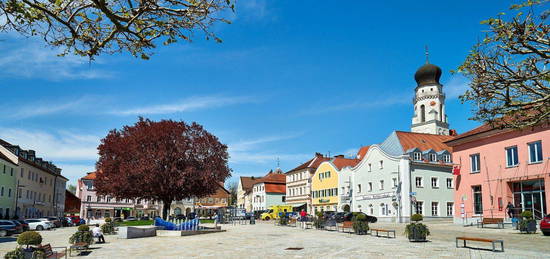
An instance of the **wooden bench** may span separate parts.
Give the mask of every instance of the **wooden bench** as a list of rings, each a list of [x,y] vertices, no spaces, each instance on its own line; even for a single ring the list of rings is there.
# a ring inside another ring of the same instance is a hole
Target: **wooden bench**
[[[483,225],[496,224],[497,226],[497,228],[504,228],[504,219],[502,218],[483,218],[480,222],[478,221],[477,225],[478,229],[479,227],[483,228],[485,226]]]
[[[371,236],[373,231],[376,232],[376,236],[378,237],[382,237],[379,234],[379,232],[385,232],[387,238],[391,238],[390,235],[390,233],[393,233],[393,238],[396,238],[395,230],[391,230],[381,229],[380,229],[373,228],[369,229],[371,234]]]
[[[64,250],[63,252],[59,252],[55,251],[52,250],[52,247],[50,244],[45,244],[47,245],[40,246],[39,248],[44,250],[45,256],[45,258],[54,258],[56,259],[64,257],[67,258],[66,247],[53,247],[54,248],[63,248]]]
[[[345,221],[339,226],[339,229],[343,230],[342,231],[343,233],[347,229],[350,234],[353,232],[353,222],[351,221]]]
[[[89,249],[89,245],[88,243],[80,242],[81,243],[76,243],[70,246],[69,251],[69,256],[72,256],[72,251],[75,250],[80,254],[83,251],[87,251]]]
[[[312,229],[313,227],[313,222],[311,221],[306,221],[305,224],[305,229]]]
[[[500,252],[504,252],[503,240],[487,239],[483,238],[463,237],[456,237],[456,247],[459,248],[459,246],[458,244],[459,240],[463,240],[463,247],[466,248],[467,248],[466,243],[466,241],[472,241],[483,242],[492,243],[492,251],[495,252],[497,251],[495,247],[495,243],[500,243],[501,247],[501,248]]]
[[[295,218],[290,218],[288,222],[288,226],[295,227],[297,226],[297,219]]]

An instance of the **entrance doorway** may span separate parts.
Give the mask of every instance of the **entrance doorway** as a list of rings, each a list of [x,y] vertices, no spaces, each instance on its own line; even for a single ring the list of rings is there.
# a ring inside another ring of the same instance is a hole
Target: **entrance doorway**
[[[535,179],[537,180],[532,180],[512,183],[512,189],[514,196],[514,205],[516,209],[514,216],[519,216],[520,212],[528,210],[531,211],[536,219],[542,219],[546,215],[545,192],[544,179]]]

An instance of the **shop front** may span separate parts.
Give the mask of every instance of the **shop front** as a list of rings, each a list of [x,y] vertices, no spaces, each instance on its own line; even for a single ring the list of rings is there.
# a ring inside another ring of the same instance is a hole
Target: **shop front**
[[[513,193],[513,202],[515,209],[514,213],[517,218],[518,214],[522,211],[531,211],[535,217],[539,219],[544,217],[547,213],[545,193],[545,188],[544,179],[535,179],[526,181],[514,182],[510,183],[511,189]]]

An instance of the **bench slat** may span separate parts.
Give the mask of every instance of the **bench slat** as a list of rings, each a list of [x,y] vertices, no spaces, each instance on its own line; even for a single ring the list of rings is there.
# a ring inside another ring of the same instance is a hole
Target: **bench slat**
[[[455,239],[464,240],[472,241],[487,242],[492,242],[499,241],[501,240],[491,239],[482,238],[466,237],[458,237]]]

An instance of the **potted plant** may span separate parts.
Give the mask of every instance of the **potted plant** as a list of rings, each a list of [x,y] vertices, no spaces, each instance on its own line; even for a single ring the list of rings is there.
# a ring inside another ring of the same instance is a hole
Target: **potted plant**
[[[313,222],[314,227],[317,229],[323,229],[325,221],[323,217],[323,213],[321,212],[317,212]]]
[[[69,243],[73,244],[80,243],[85,243],[89,245],[93,243],[93,236],[87,225],[80,225],[77,232],[72,235],[69,239]]]
[[[360,214],[356,214],[356,215],[352,220],[353,222],[352,226],[356,234],[361,235],[367,234],[367,233],[369,229],[367,218],[367,217],[365,214],[361,213]]]
[[[105,217],[105,222],[102,226],[101,224],[101,231],[105,234],[114,234],[115,232],[115,226],[111,219],[112,218],[107,217],[106,219]]]
[[[410,242],[425,242],[428,235],[430,235],[430,232],[427,226],[419,222],[423,220],[423,216],[420,214],[413,214],[411,217],[411,221],[413,221],[406,226],[405,230],[405,234],[408,238]]]
[[[19,259],[26,258],[24,259],[37,258],[43,258],[38,247],[35,247],[40,245],[42,241],[42,237],[38,232],[34,231],[26,231],[19,235],[17,239],[18,246],[16,249],[9,252],[3,257],[6,259]],[[25,246],[24,248],[21,246]]]
[[[288,221],[289,221],[288,217],[284,215],[282,215],[279,219],[279,225],[284,226],[288,225]]]
[[[519,223],[519,228],[521,233],[525,233],[530,234],[535,233],[537,228],[537,224],[535,220],[533,219],[533,215],[531,211],[523,211],[521,214],[521,218],[522,218]]]

